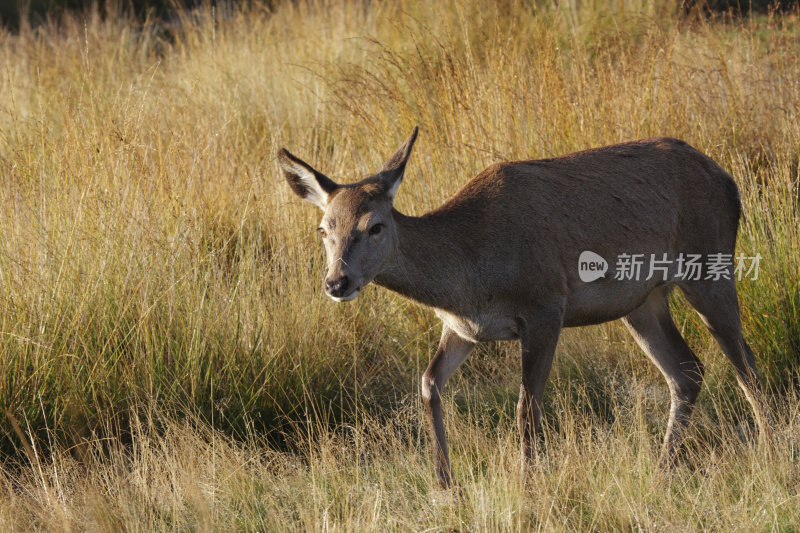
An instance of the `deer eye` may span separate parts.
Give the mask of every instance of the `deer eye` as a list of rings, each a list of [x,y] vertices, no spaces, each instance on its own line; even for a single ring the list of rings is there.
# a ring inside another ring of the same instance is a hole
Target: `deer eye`
[[[323,238],[327,237],[327,232],[324,228],[320,227],[317,230],[318,232],[321,236]]]
[[[378,223],[380,224],[376,224],[369,229],[369,235],[371,236],[380,234],[383,228],[383,224]]]

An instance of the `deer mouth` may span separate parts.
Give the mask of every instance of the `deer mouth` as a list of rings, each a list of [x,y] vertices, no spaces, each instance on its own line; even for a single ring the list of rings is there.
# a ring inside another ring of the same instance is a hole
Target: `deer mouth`
[[[345,302],[350,301],[356,298],[360,291],[360,287],[355,289],[347,295],[343,296],[336,296],[329,294],[327,295],[336,302]]]

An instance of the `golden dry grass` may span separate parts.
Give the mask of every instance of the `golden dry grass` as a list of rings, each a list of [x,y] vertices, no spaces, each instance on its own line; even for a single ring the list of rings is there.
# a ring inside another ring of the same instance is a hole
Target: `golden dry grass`
[[[685,16],[675,4],[645,1],[577,2],[534,8],[526,3],[473,1],[440,3],[288,2],[271,13],[256,6],[199,9],[167,25],[93,13],[0,37],[0,406],[3,412],[0,530],[124,530],[479,531],[502,530],[792,530],[800,528],[800,400],[796,392],[800,346],[800,241],[798,195],[800,136],[800,25],[793,15],[726,21]],[[532,489],[525,489],[519,474],[513,416],[519,364],[513,344],[492,344],[480,350],[453,381],[445,401],[459,494],[435,490],[416,388],[439,334],[433,314],[377,288],[368,290],[352,305],[333,305],[320,292],[323,258],[313,230],[318,213],[292,196],[273,160],[279,146],[286,147],[338,180],[351,181],[373,173],[416,123],[422,132],[397,202],[399,210],[417,215],[439,204],[491,161],[547,156],[654,134],[683,138],[727,167],[739,183],[745,206],[739,249],[763,256],[760,278],[740,283],[745,330],[771,391],[776,439],[772,453],[758,448],[729,367],[692,313],[676,299],[676,320],[709,369],[684,463],[669,481],[657,480],[653,470],[669,398],[661,378],[616,323],[567,333],[561,343],[546,405],[548,450],[532,473]]]

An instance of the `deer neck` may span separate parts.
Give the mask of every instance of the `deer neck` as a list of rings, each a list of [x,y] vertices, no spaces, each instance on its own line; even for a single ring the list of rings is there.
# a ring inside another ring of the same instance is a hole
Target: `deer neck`
[[[458,281],[464,279],[465,269],[468,263],[454,237],[452,225],[436,216],[427,215],[420,217],[410,217],[393,210],[393,215],[397,236],[396,246],[375,280],[379,285],[424,304],[440,309],[454,309],[458,307],[457,295],[464,291],[457,290]]]

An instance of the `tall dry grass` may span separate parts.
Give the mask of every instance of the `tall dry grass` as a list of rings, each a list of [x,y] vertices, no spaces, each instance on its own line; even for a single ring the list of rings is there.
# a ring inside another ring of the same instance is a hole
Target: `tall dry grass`
[[[800,152],[800,28],[796,15],[711,21],[685,15],[676,4],[653,2],[560,2],[558,7],[476,0],[441,3],[288,2],[272,12],[254,6],[209,8],[183,14],[168,24],[94,12],[0,37],[0,397],[3,459],[0,528],[74,530],[439,530],[787,529],[800,528],[797,367],[800,339],[798,160]],[[492,344],[478,351],[449,387],[446,416],[461,493],[439,493],[434,485],[416,393],[418,380],[439,335],[433,314],[380,289],[367,290],[354,305],[333,305],[320,292],[323,256],[313,231],[318,213],[295,199],[280,177],[273,155],[282,144],[342,182],[371,174],[417,122],[423,130],[396,206],[417,215],[439,204],[485,166],[500,159],[544,157],[652,134],[680,137],[712,156],[735,176],[746,204],[739,249],[763,256],[759,279],[740,283],[744,326],[771,391],[776,438],[774,454],[758,449],[750,435],[750,417],[727,364],[692,312],[676,298],[676,320],[708,367],[707,379],[684,462],[669,482],[656,481],[652,465],[665,423],[668,395],[660,376],[616,324],[565,333],[547,395],[547,448],[526,491],[518,473],[513,415],[519,364],[513,344]]]

